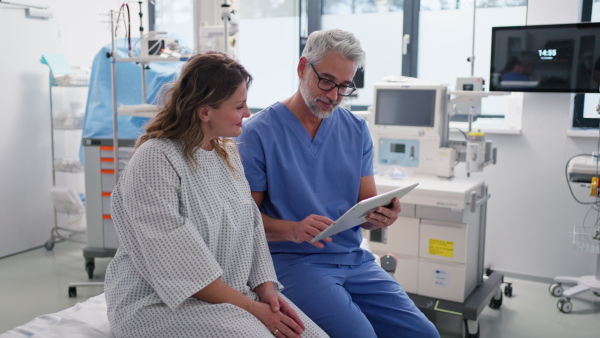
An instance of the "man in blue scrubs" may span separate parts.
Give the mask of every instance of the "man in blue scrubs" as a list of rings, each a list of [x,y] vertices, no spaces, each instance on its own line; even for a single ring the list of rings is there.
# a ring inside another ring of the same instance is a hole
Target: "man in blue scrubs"
[[[339,30],[313,32],[309,37],[297,67],[301,85],[294,95],[265,109],[246,121],[242,134],[238,138],[239,148],[252,195],[261,211],[268,241],[278,278],[284,286],[283,293],[332,337],[439,337],[437,330],[408,297],[399,284],[375,262],[373,254],[360,248],[362,237],[361,227],[370,230],[388,226],[398,219],[400,204],[396,198],[390,207],[381,207],[368,215],[367,222],[311,245],[311,240],[357,202],[377,194],[373,173],[373,146],[366,122],[345,109],[338,107],[343,98],[355,90],[353,78],[357,69],[363,67],[365,55],[358,40],[351,33]]]

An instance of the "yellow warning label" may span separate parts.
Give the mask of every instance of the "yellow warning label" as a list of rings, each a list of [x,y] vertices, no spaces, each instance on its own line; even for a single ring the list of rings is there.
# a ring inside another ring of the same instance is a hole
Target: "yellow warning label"
[[[432,255],[440,256],[444,257],[453,258],[454,252],[454,242],[442,240],[434,239],[429,239],[429,254]]]

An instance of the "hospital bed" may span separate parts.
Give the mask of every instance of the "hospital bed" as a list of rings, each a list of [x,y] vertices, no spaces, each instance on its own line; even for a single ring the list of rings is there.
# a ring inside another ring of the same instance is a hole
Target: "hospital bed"
[[[95,296],[64,310],[54,313],[42,315],[33,319],[27,323],[4,333],[0,334],[0,338],[55,338],[74,337],[97,338],[114,338],[109,326],[107,314],[107,307],[104,292],[101,295]],[[368,241],[365,239],[360,247],[370,250]],[[376,258],[379,263],[379,257]]]
[[[0,335],[0,338],[23,338],[25,337],[42,338],[76,337],[97,338],[113,338],[109,325],[106,309],[106,304],[104,294],[100,294],[76,305],[56,313],[42,315],[21,326],[15,328]]]

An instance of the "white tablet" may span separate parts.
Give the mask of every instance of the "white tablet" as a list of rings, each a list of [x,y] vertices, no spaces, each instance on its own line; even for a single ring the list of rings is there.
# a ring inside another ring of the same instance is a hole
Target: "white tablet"
[[[361,201],[356,204],[333,223],[313,239],[311,243],[315,242],[366,222],[366,216],[370,213],[374,211],[377,207],[390,205],[393,198],[396,197],[399,199],[415,188],[420,183],[416,183],[411,185],[378,195]]]

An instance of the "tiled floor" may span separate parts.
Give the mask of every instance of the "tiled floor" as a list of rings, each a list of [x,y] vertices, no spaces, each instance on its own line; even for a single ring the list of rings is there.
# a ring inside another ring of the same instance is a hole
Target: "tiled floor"
[[[43,248],[33,250],[2,259],[0,259],[0,333],[25,323],[37,316],[62,310],[102,292],[102,287],[78,287],[77,298],[68,298],[68,283],[89,281],[85,272],[82,252],[83,244],[72,242],[57,243],[52,251],[47,251]],[[590,292],[572,298],[573,310],[568,314],[561,313],[556,307],[557,299],[548,293],[548,284],[508,278],[504,280],[513,282],[513,297],[504,297],[502,307],[496,310],[486,307],[479,317],[480,337],[500,338],[531,337],[566,337],[571,338],[600,337],[600,298]],[[436,312],[427,314],[434,322],[444,338],[461,337],[462,318],[453,315]],[[95,282],[103,280],[108,259],[96,259]]]

